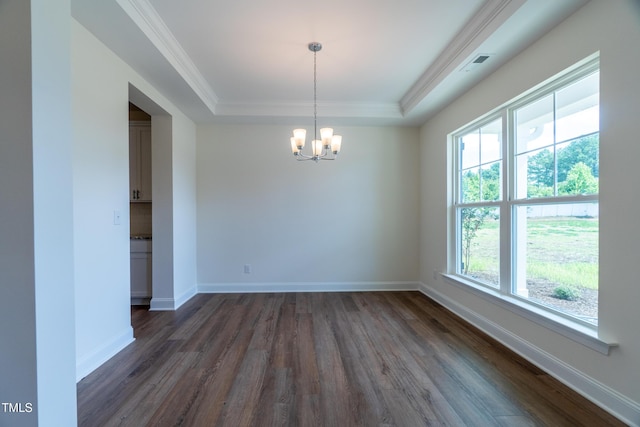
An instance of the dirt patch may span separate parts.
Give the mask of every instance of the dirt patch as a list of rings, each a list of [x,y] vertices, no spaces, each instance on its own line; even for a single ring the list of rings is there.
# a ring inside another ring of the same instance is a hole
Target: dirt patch
[[[543,279],[529,279],[527,282],[527,288],[529,292],[529,299],[545,306],[564,312],[593,324],[597,324],[598,310],[598,291],[584,288],[580,288],[578,298],[574,300],[564,300],[553,296],[554,289],[559,285]],[[477,273],[472,276],[476,279],[490,283],[497,283],[497,277],[490,274]]]
[[[529,293],[529,299],[533,300],[542,304],[571,314],[591,323],[597,324],[598,310],[598,291],[584,288],[579,288],[579,297],[572,301],[559,299],[553,296],[553,291],[558,285],[544,280],[527,280],[527,286]]]

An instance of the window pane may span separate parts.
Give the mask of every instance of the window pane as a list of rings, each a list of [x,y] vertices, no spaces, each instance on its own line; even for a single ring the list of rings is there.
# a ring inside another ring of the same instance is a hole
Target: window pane
[[[479,168],[474,168],[462,172],[461,184],[461,199],[462,203],[467,203],[476,202],[480,201],[480,187]]]
[[[466,275],[495,287],[499,287],[499,208],[477,207],[475,208],[462,208],[459,212],[460,224],[461,224],[459,248],[460,248],[460,258],[459,273]]]
[[[598,203],[576,203],[568,204],[518,206],[516,210],[514,243],[516,248],[515,272],[516,278],[512,291],[516,295],[597,325],[598,309]]]
[[[576,138],[585,135],[591,134],[599,131],[599,73],[595,73],[580,80],[575,83],[556,92],[556,141],[560,142]]]
[[[553,150],[553,147],[530,152],[517,156],[516,167],[516,197],[520,199],[525,198],[548,197],[554,196],[554,186],[555,166]]]
[[[551,94],[515,111],[516,129],[516,154],[518,154],[548,146],[555,142],[553,121],[554,101],[553,94]]]
[[[481,172],[481,195],[483,201],[496,201],[501,199],[501,162],[494,162],[494,163],[483,165]]]
[[[464,169],[480,165],[480,139],[478,130],[462,136],[460,139],[461,168]]]
[[[501,118],[480,128],[480,135],[481,139],[480,146],[480,160],[481,164],[485,164],[496,161],[501,159],[501,148],[502,120]]]
[[[598,194],[599,160],[599,134],[594,134],[577,139],[557,146],[558,178],[558,195]]]

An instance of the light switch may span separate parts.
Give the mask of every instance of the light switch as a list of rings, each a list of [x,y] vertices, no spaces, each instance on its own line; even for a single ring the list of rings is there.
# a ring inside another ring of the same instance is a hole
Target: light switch
[[[118,210],[114,210],[113,217],[113,224],[116,225],[120,225],[121,223],[121,212]]]

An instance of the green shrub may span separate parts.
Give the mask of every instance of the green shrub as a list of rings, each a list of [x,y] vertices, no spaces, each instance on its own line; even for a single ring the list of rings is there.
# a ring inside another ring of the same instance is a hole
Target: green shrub
[[[553,297],[564,300],[573,301],[577,300],[580,295],[580,291],[576,287],[562,285],[557,287],[553,291]]]

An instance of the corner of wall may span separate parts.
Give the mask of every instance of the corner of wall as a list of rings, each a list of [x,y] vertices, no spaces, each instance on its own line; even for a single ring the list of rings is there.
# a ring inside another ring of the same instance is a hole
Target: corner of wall
[[[121,335],[114,337],[99,348],[77,360],[76,367],[76,381],[78,382],[95,370],[101,365],[126,347],[134,341],[133,328],[129,327],[124,330]]]

